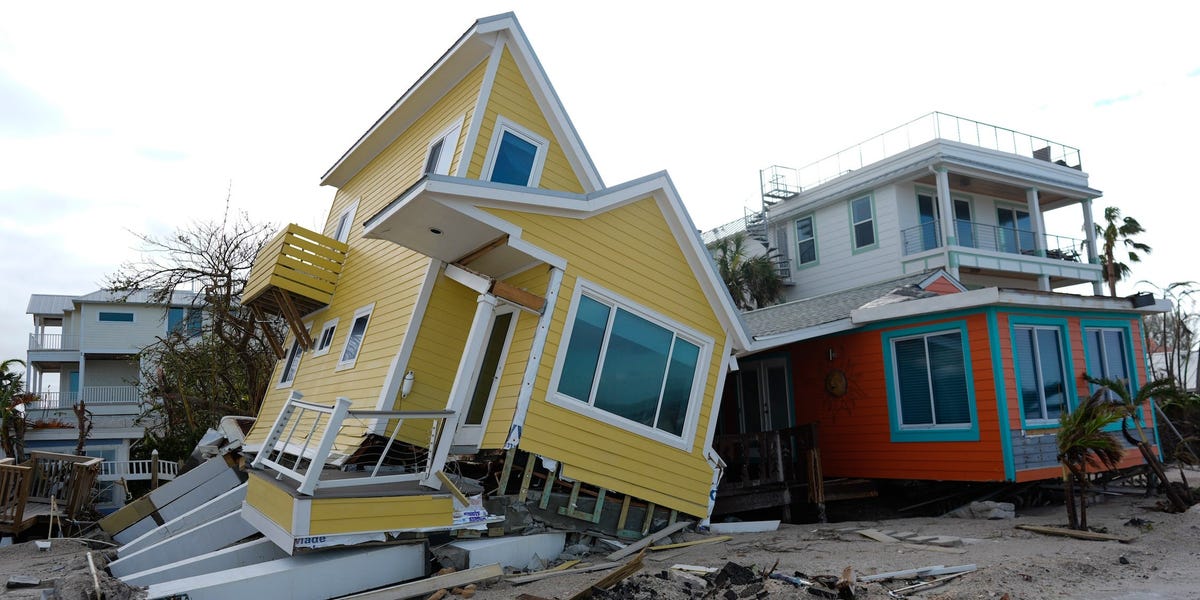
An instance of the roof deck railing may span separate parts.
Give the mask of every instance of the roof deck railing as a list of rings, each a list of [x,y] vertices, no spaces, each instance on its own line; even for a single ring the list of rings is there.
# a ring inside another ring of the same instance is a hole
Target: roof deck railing
[[[802,191],[936,139],[948,140],[1048,162],[1081,171],[1080,151],[1076,148],[1013,130],[939,112],[932,112],[798,169],[774,165],[764,169],[760,175],[763,196],[773,198],[788,198]]]

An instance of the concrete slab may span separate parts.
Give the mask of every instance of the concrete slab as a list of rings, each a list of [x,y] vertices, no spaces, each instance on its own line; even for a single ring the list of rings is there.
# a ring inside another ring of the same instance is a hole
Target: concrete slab
[[[174,537],[152,545],[109,563],[108,567],[113,576],[122,577],[189,558],[228,546],[238,541],[256,534],[257,530],[241,517],[240,511],[236,511],[190,530],[187,535]]]
[[[425,543],[399,545],[340,549],[303,554],[243,567],[150,585],[147,596],[151,599],[178,597],[184,595],[191,600],[229,600],[233,598],[287,598],[291,600],[320,600],[339,597],[426,576]]]
[[[222,571],[284,558],[288,555],[268,539],[261,538],[254,540],[132,574],[121,578],[126,584],[143,587],[159,583]]]
[[[438,558],[460,570],[496,563],[504,567],[526,568],[536,554],[544,563],[557,558],[564,548],[566,536],[565,531],[524,536],[510,536],[452,542],[440,548],[435,552]]]
[[[151,530],[119,547],[116,552],[120,558],[162,541],[231,513],[239,509],[246,495],[247,484],[243,483],[194,509]]]

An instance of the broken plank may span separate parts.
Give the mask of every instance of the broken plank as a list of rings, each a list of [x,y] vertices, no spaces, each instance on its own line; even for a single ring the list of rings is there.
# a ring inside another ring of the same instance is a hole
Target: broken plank
[[[692,522],[686,521],[679,521],[641,539],[619,550],[612,552],[604,558],[609,561],[618,560],[639,551],[653,543],[659,540],[669,536],[687,527]]]
[[[873,529],[863,529],[858,531],[859,534],[865,537],[884,543],[899,543],[900,540]]]
[[[723,523],[714,523],[710,524],[709,529],[712,533],[722,534],[741,533],[754,533],[776,531],[779,527],[781,520],[770,520],[768,521],[747,521]]]
[[[582,573],[615,568],[621,566],[622,562],[605,562],[578,568],[563,570],[547,570],[525,575],[513,576],[506,577],[506,581],[515,585],[527,583],[553,577],[577,573]]]
[[[859,581],[866,582],[879,581],[893,579],[909,579],[919,577],[933,577],[951,574],[971,572],[977,570],[977,565],[972,564],[947,567],[943,565],[938,565],[859,577]]]
[[[594,590],[607,590],[621,581],[631,576],[638,571],[642,569],[645,550],[643,550],[632,559],[619,568],[586,589],[572,596],[569,600],[587,600],[592,598]]]
[[[1028,525],[1022,524],[1015,527],[1019,529],[1050,535],[1069,537],[1085,540],[1094,541],[1117,541],[1121,543],[1128,543],[1132,542],[1134,538],[1127,538],[1119,536],[1089,531],[1082,531],[1050,526]]]
[[[503,570],[498,563],[484,566],[476,567],[394,586],[344,597],[344,600],[397,600],[425,595],[443,589],[456,587],[503,576]]]
[[[655,546],[651,546],[648,550],[655,551],[659,551],[677,548],[681,548],[699,545],[722,542],[731,540],[732,536],[725,535],[679,543]]]
[[[902,546],[911,549],[922,550],[954,554],[964,554],[968,551],[964,548],[953,548],[923,544],[909,543],[903,543]]]
[[[717,568],[694,565],[682,564],[674,564],[669,568],[676,570],[703,573],[708,574],[715,573],[719,571]]]

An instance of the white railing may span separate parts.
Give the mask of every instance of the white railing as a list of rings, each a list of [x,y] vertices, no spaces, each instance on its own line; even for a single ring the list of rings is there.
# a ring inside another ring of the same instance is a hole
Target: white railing
[[[256,468],[269,468],[297,483],[297,491],[310,496],[318,489],[416,481],[428,481],[434,478],[445,458],[434,456],[449,448],[442,436],[446,428],[446,420],[454,415],[454,411],[400,411],[350,410],[350,400],[339,397],[331,407],[302,401],[300,392],[292,392],[274,423],[252,465]],[[364,465],[369,471],[369,476],[321,480],[320,475],[333,450],[337,438],[343,427],[365,427],[377,420],[388,422],[392,433],[372,463]],[[407,428],[403,427],[406,422],[418,421]],[[414,438],[411,443],[406,441],[402,437]]]
[[[38,392],[39,400],[28,405],[27,409],[36,410],[70,409],[81,400],[86,404],[138,404],[140,400],[139,388],[135,386],[84,386],[82,392],[75,391],[65,392]]]
[[[34,351],[75,350],[79,349],[79,336],[56,334],[45,334],[29,333],[29,350]]]
[[[1073,262],[1088,261],[1087,257],[1080,254],[1081,249],[1085,248],[1083,240],[1050,234],[1044,234],[1040,254],[1035,244],[1037,232],[989,225],[962,220],[955,220],[956,244],[961,246],[1002,253],[1036,256]],[[941,221],[930,221],[902,230],[901,234],[904,255],[909,255],[941,247]]]
[[[762,170],[760,177],[763,195],[776,198],[786,198],[852,171],[893,156],[935,139],[943,139],[1044,161],[1074,169],[1081,169],[1080,151],[1076,148],[1013,130],[938,112],[932,112],[836,153],[797,169],[775,165]]]
[[[179,474],[179,464],[175,462],[150,459],[145,460],[113,461],[106,461],[102,463],[100,477],[108,479],[143,480],[152,480],[155,467],[154,463],[157,463],[158,477],[162,480],[172,480]]]

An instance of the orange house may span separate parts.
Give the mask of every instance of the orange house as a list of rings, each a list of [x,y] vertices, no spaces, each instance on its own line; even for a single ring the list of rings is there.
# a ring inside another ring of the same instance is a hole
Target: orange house
[[[1134,390],[1147,380],[1142,316],[1164,310],[1160,305],[1137,307],[1128,299],[997,288],[967,290],[947,273],[939,270],[749,312],[742,315],[757,345],[754,353],[739,358],[740,369],[728,378],[719,433],[731,434],[784,428],[795,424],[817,423],[824,476],[852,478],[1022,482],[1059,476],[1056,441],[1059,417],[1095,391],[1082,374],[1127,380]],[[1153,409],[1142,405],[1139,418],[1157,446]],[[1128,450],[1121,466],[1141,464],[1140,453]]]

